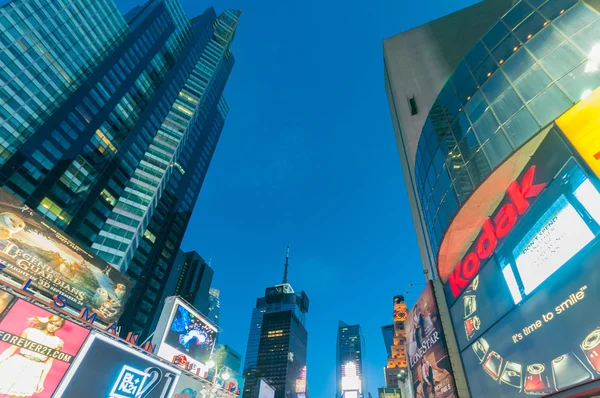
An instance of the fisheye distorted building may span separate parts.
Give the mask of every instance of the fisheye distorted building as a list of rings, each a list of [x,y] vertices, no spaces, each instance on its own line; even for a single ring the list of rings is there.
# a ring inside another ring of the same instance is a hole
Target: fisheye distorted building
[[[432,279],[456,385],[460,397],[546,395],[587,397],[598,388],[599,366],[595,359],[598,318],[588,314],[600,293],[585,282],[597,277],[600,225],[600,136],[597,115],[600,104],[600,10],[597,2],[577,0],[528,0],[514,1],[488,0],[384,41],[385,84],[426,278]],[[435,356],[424,357],[409,344],[408,355],[416,391],[429,389],[429,371],[436,375]],[[589,301],[570,298],[572,292],[582,292]],[[577,328],[563,328],[567,324],[577,324]],[[538,314],[546,314],[537,324]]]
[[[306,317],[309,307],[308,297],[304,292],[296,293],[287,280],[289,253],[289,247],[286,259],[284,278],[281,284],[266,288],[264,297],[258,299],[252,315],[244,366],[245,385],[243,394],[243,398],[259,398],[260,379],[264,379],[269,385],[275,389],[275,398],[300,397],[309,397],[306,376],[307,340]]]
[[[222,93],[235,62],[229,48],[234,38],[240,12],[228,10],[218,16],[212,8],[189,20],[177,0],[152,0],[122,15],[113,1],[72,0],[60,2],[50,1],[14,0],[0,7],[0,37],[3,47],[0,62],[0,183],[21,198],[26,204],[87,245],[102,258],[127,275],[136,284],[122,320],[123,329],[147,333],[155,313],[160,310],[160,299],[223,127],[229,107]]]

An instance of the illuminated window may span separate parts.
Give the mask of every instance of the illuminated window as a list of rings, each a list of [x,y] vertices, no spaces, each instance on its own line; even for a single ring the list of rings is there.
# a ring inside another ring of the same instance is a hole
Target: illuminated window
[[[156,239],[155,235],[151,232],[148,230],[147,229],[144,233],[144,237],[145,237],[153,243],[155,243]]]

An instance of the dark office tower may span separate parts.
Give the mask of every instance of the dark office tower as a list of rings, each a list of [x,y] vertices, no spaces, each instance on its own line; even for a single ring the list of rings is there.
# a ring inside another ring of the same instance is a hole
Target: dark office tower
[[[337,336],[336,353],[336,373],[337,379],[336,390],[337,398],[344,398],[344,390],[354,391],[359,390],[358,398],[368,398],[368,393],[366,384],[366,371],[363,359],[365,352],[365,342],[360,325],[349,325],[339,320]],[[345,371],[348,366],[356,367],[356,375],[348,375]]]
[[[210,267],[198,253],[194,251],[184,253],[183,266],[173,295],[180,296],[194,306],[200,312],[207,315],[209,311],[209,292],[214,272]]]
[[[216,325],[219,326],[220,320],[219,322],[220,312],[220,290],[215,288],[210,288],[209,292],[208,301],[208,319]]]
[[[258,398],[258,383],[260,378],[264,378],[268,384],[276,389],[275,398],[297,397],[297,386],[305,385],[307,336],[306,325],[306,316],[309,306],[308,296],[303,292],[295,293],[292,287],[287,280],[287,273],[289,254],[288,248],[283,283],[265,289],[265,297],[257,299],[256,307],[253,311],[243,374],[246,380],[243,394],[243,398]]]
[[[177,0],[153,0],[121,16],[112,1],[67,0],[60,2],[42,2],[31,0],[15,0],[0,8],[1,40],[4,47],[0,61],[0,121],[0,183],[18,195],[30,206],[91,247],[97,254],[130,277],[136,283],[122,319],[123,330],[147,331],[153,314],[158,310],[160,298],[225,121],[228,107],[222,93],[234,63],[230,50],[240,11],[226,11],[218,17],[212,8],[189,21]]]

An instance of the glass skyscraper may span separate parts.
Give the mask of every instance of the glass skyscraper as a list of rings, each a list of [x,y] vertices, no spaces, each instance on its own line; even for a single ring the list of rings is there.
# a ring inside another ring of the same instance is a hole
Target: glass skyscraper
[[[282,284],[267,288],[265,292],[265,297],[258,298],[252,316],[244,366],[245,387],[243,393],[243,398],[258,398],[258,383],[260,378],[264,378],[268,384],[276,389],[275,398],[297,397],[297,381],[303,378],[305,384],[307,344],[306,315],[309,307],[308,296],[303,292],[295,293],[292,287],[287,281],[287,272],[289,253],[289,248],[284,277]],[[308,396],[307,392],[299,393]]]
[[[360,391],[359,398],[368,398],[365,363],[363,361],[363,357],[365,353],[365,340],[360,325],[349,325],[339,320],[337,335],[336,354],[336,397],[340,398],[344,397],[343,392],[343,378],[345,374],[344,370],[348,363],[352,363],[356,368],[356,374],[360,383]]]
[[[37,0],[15,0],[0,8],[0,39],[2,47],[0,62],[0,183],[23,199],[25,203],[91,247],[97,254],[130,277],[135,286],[121,322],[124,330],[147,332],[153,314],[159,310],[160,298],[225,121],[228,109],[223,90],[235,61],[229,50],[241,12],[227,10],[218,17],[213,8],[190,20],[176,0],[152,0],[122,16],[112,1],[71,0],[60,2]]]

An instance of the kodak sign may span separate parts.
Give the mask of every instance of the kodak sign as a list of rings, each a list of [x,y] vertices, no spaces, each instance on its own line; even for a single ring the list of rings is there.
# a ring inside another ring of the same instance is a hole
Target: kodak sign
[[[522,178],[520,182],[514,181],[510,184],[507,190],[508,201],[498,210],[496,214],[486,220],[483,224],[478,238],[475,244],[471,246],[471,251],[464,256],[462,260],[458,262],[448,280],[453,296],[457,297],[468,285],[473,278],[478,274],[482,261],[488,259],[495,251],[500,241],[510,233],[520,216],[524,214],[530,206],[529,199],[537,197],[547,185],[546,183],[534,184],[536,166],[532,165]]]

